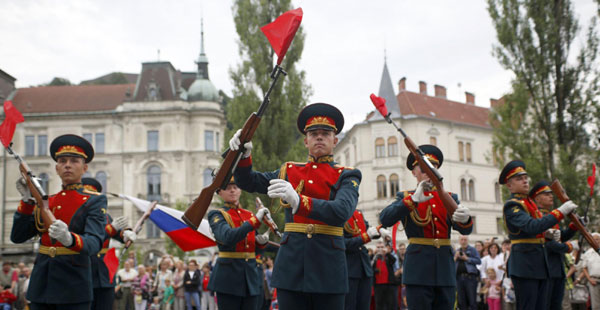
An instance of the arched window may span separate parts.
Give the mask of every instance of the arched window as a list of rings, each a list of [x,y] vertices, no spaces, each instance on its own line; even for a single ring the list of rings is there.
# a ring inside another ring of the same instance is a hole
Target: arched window
[[[40,180],[40,184],[45,192],[48,194],[49,184],[49,178],[48,174],[44,173],[41,173],[39,176]]]
[[[158,165],[153,165],[148,168],[147,173],[147,200],[154,201],[152,200],[161,201],[161,169]]]
[[[459,160],[460,161],[464,161],[464,143],[461,141],[459,141],[458,144]]]
[[[394,196],[399,190],[399,178],[397,174],[392,174],[389,179],[390,183],[390,197],[394,197]]]
[[[475,195],[474,182],[475,181],[471,180],[469,182],[469,200],[471,201],[475,201]]]
[[[385,142],[383,138],[377,138],[375,141],[376,154],[375,155],[376,158],[380,158],[385,157]]]
[[[467,185],[465,180],[463,179],[461,179],[460,183],[461,191],[461,195],[460,199],[463,200],[467,200],[468,196],[467,195]]]
[[[206,168],[203,172],[203,186],[204,188],[209,186],[212,182],[213,177],[212,176],[212,169],[208,168]]]
[[[498,182],[496,182],[494,186],[495,198],[496,203],[501,203],[501,195],[500,186]]]
[[[106,193],[107,189],[107,175],[104,171],[100,171],[96,173],[96,180],[101,184],[102,188],[102,193]]]
[[[387,197],[386,179],[385,176],[381,175],[380,174],[377,178],[377,198],[383,198]]]
[[[472,157],[471,144],[472,143],[468,142],[466,144],[466,158],[467,162],[472,162]]]
[[[392,136],[388,138],[388,156],[390,157],[394,157],[398,155],[398,149],[397,138],[394,136]]]

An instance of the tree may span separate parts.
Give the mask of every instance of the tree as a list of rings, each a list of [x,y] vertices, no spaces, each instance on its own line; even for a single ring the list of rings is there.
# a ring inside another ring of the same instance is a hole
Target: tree
[[[271,83],[270,74],[273,68],[274,53],[268,41],[259,28],[271,22],[278,16],[292,8],[290,0],[236,0],[233,6],[234,19],[239,39],[239,54],[242,62],[234,69],[230,69],[230,76],[234,84],[233,97],[226,107],[227,120],[233,127],[226,132],[226,141],[241,127],[252,112],[256,111]],[[281,77],[271,94],[271,102],[253,138],[253,167],[259,171],[271,171],[277,169],[286,161],[305,160],[306,152],[302,143],[303,136],[296,129],[296,119],[300,110],[305,106],[312,89],[305,83],[305,72],[295,67],[302,54],[305,36],[300,26],[282,64],[288,75]],[[245,192],[240,202],[245,206],[254,205],[254,198]],[[264,195],[265,206],[270,207],[270,200]],[[281,224],[282,214],[273,217]]]
[[[45,85],[48,86],[68,86],[72,85],[70,81],[68,79],[59,77],[54,77],[51,82]]]
[[[511,93],[504,97],[504,102],[493,109],[490,120],[494,128],[493,151],[500,168],[512,158],[520,158],[525,161],[533,183],[541,179],[559,179],[572,199],[580,202],[589,192],[585,180],[590,171],[591,161],[595,160],[593,145],[597,131],[598,117],[599,74],[597,64],[599,39],[596,29],[596,17],[592,18],[583,40],[579,39],[580,28],[577,19],[574,15],[572,3],[568,0],[547,1],[543,0],[488,0],[488,10],[497,34],[498,44],[493,47],[493,53],[504,68],[513,72],[515,76]],[[574,42],[581,42],[581,46],[574,47]]]

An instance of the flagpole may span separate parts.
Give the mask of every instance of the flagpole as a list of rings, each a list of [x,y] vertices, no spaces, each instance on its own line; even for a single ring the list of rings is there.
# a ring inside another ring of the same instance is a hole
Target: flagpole
[[[5,222],[6,200],[6,173],[7,159],[6,161],[7,155],[6,148],[3,148],[3,172],[2,191],[3,195],[2,204],[2,226],[4,226]],[[4,251],[5,241],[5,229],[2,229],[1,237],[2,239],[2,251]]]

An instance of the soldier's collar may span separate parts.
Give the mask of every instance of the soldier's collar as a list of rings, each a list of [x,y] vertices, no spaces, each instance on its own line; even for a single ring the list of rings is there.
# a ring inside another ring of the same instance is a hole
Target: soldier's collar
[[[329,163],[333,162],[333,155],[327,155],[316,158],[314,156],[310,155],[308,157],[308,162],[325,163]]]
[[[237,205],[232,203],[226,202],[225,202],[224,206],[229,208],[234,209],[241,208],[241,206],[242,205],[238,204]]]
[[[525,199],[529,196],[526,194],[516,193],[512,193],[511,196],[512,197],[520,199]]]
[[[63,190],[77,190],[82,189],[84,188],[82,183],[74,183],[72,184],[65,185],[63,184],[62,186]]]

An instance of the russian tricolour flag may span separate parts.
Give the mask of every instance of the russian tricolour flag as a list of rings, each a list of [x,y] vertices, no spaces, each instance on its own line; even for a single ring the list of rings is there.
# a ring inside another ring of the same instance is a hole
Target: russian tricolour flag
[[[184,251],[190,251],[217,245],[211,232],[209,224],[207,220],[203,219],[197,231],[195,231],[180,220],[184,212],[178,210],[157,204],[155,208],[150,215],[150,219],[163,231]],[[126,195],[119,195],[120,197],[131,201],[141,212],[146,212],[152,203],[146,200],[136,198]]]

